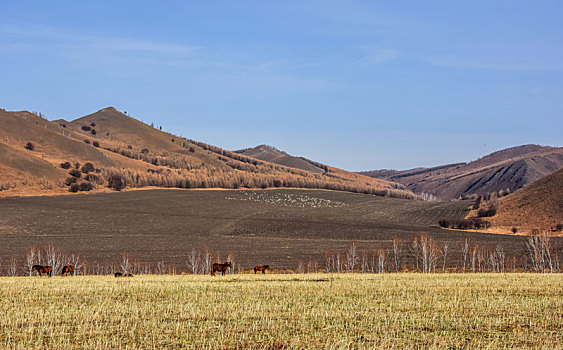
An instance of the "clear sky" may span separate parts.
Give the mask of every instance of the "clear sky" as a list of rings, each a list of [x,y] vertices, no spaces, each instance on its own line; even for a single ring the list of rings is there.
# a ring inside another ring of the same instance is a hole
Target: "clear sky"
[[[563,1],[547,1],[326,1],[0,1],[0,107],[10,110],[29,110],[41,112],[49,119],[73,119],[111,105],[141,120],[161,126],[167,131],[232,150],[267,143],[285,151],[350,170],[394,168],[401,169],[472,160],[500,148],[529,143],[558,146],[563,145]]]

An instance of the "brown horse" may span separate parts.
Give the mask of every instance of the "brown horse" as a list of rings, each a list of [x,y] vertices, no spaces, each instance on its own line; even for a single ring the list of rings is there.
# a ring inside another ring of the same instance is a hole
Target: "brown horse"
[[[261,271],[263,275],[264,273],[265,275],[265,270],[268,269],[269,269],[269,265],[265,265],[261,266],[255,266],[254,268],[254,272],[256,275],[257,271]]]
[[[63,276],[73,275],[74,273],[74,266],[72,265],[65,265],[67,266],[63,266],[61,274]]]
[[[223,263],[214,263],[212,264],[212,268],[211,275],[213,275],[214,276],[216,271],[220,271],[224,276],[229,267],[232,267],[232,265],[230,261]]]
[[[31,271],[37,271],[40,276],[41,277],[43,273],[47,274],[50,278],[52,274],[52,266],[33,265]]]

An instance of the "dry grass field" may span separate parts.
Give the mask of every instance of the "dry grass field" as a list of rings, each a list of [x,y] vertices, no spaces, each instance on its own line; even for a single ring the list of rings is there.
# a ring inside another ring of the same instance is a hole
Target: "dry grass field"
[[[102,276],[40,278],[36,277],[0,277],[0,349],[152,349],[156,348],[273,349],[331,348],[335,349],[390,348],[450,348],[563,348],[563,276],[559,274],[385,274],[373,275],[347,274],[273,275],[230,275],[223,277],[199,276],[145,276],[122,279]]]

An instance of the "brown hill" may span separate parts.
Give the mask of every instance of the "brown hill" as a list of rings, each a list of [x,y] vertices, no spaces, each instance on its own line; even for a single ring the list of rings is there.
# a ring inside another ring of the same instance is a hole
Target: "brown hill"
[[[473,162],[452,164],[429,168],[420,168],[402,171],[385,170],[361,172],[361,174],[404,184],[409,189],[416,193],[429,193],[446,199],[477,194],[481,195],[501,191],[512,192],[538,180],[547,175],[563,167],[563,148],[546,147],[535,145],[524,145],[495,152]]]
[[[316,173],[324,173],[326,166],[306,159],[307,158],[292,156],[269,145],[261,145],[259,146],[235,151],[235,152],[243,155],[270,162],[286,166],[309,171]]]
[[[325,166],[322,171],[315,169],[304,170],[257,159],[161,131],[126,115],[110,107],[70,122],[60,119],[52,122],[28,112],[12,112],[0,111],[0,138],[3,148],[9,150],[0,160],[1,175],[0,180],[1,196],[13,195],[68,192],[69,188],[75,190],[79,187],[84,190],[107,191],[111,181],[115,188],[124,185],[129,188],[157,187],[178,188],[256,188],[283,187],[327,189],[411,198],[412,194],[401,185],[387,181],[368,177]],[[33,143],[33,150],[24,149],[27,142]],[[88,162],[94,165],[89,169],[81,169]],[[69,162],[62,170],[61,163]],[[50,186],[39,186],[47,181]],[[35,180],[30,184],[30,178]]]
[[[491,220],[494,229],[508,231],[515,227],[519,233],[527,233],[534,229],[555,231],[561,235],[561,226],[557,225],[563,225],[563,169],[561,169],[499,200],[497,214]]]

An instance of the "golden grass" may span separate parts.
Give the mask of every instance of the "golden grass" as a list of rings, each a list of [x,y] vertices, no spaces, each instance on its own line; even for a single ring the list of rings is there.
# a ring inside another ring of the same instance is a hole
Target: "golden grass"
[[[423,274],[349,275],[312,274],[307,275],[231,275],[223,277],[199,276],[138,276],[131,278],[95,277],[56,277],[50,278],[28,277],[0,278],[0,348],[102,349],[173,348],[393,348],[505,348],[520,347],[563,348],[563,276],[527,274]]]

